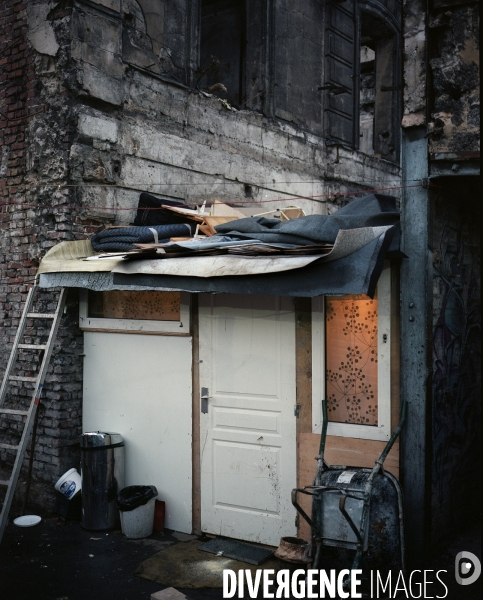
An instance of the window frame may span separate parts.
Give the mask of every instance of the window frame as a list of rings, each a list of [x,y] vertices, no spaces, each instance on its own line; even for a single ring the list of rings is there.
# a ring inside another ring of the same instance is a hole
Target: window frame
[[[377,287],[378,309],[378,425],[374,426],[346,423],[328,422],[327,435],[371,440],[388,441],[391,434],[391,270],[388,265],[382,272]],[[321,402],[326,393],[326,377],[325,304],[325,297],[321,296],[312,299],[312,432],[318,434],[322,433],[322,411]]]
[[[93,317],[88,316],[88,289],[81,289],[80,293],[79,312],[79,326],[82,331],[96,331],[117,332],[149,334],[162,334],[182,336],[190,336],[190,301],[191,295],[187,292],[180,292],[180,319],[172,321],[129,319],[120,319]],[[138,291],[136,290],[121,290],[124,291]]]
[[[356,11],[355,61],[355,77],[354,134],[354,149],[360,152],[360,52],[362,32],[362,12],[382,20],[394,39],[395,54],[393,58],[393,75],[395,88],[392,92],[388,91],[377,90],[377,79],[375,93],[375,110],[382,93],[385,101],[390,101],[392,108],[392,124],[394,143],[394,159],[384,157],[380,157],[381,160],[386,160],[396,165],[400,163],[401,149],[400,121],[402,116],[401,112],[402,94],[401,83],[402,79],[401,64],[402,24],[398,23],[395,17],[379,0],[357,0]],[[374,114],[373,128],[375,141],[376,115]],[[375,63],[377,68],[378,57],[376,53]]]

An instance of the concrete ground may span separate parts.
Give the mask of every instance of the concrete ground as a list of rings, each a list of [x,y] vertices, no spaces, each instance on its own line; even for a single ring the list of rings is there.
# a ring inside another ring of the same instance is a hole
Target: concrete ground
[[[44,518],[40,524],[30,528],[21,528],[9,523],[0,546],[0,600],[148,600],[152,594],[162,589],[162,585],[137,577],[134,572],[142,561],[173,543],[181,543],[189,537],[169,532],[157,533],[143,540],[128,540],[119,532],[91,532],[83,530],[77,522],[65,522],[59,517]],[[476,526],[462,534],[432,560],[427,569],[447,569],[444,581],[448,583],[449,592],[446,597],[450,600],[474,600],[481,597],[481,580],[470,586],[457,585],[454,579],[454,560],[457,553],[462,550],[470,551],[481,558],[480,528]],[[193,600],[217,600],[223,597],[221,589],[179,589]]]
[[[153,534],[150,538],[139,540],[128,540],[119,532],[92,532],[83,530],[77,522],[65,522],[56,517],[44,519],[39,525],[28,528],[21,528],[9,523],[0,546],[0,600],[148,600],[152,594],[162,589],[161,585],[138,577],[134,573],[142,561],[173,543],[182,543],[169,532]],[[217,600],[222,598],[222,590],[180,590],[194,600],[203,598]]]

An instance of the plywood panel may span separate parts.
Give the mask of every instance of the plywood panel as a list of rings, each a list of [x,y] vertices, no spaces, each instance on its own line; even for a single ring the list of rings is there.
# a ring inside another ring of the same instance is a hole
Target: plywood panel
[[[166,501],[166,527],[191,534],[192,526],[191,501],[192,488],[191,409],[192,405],[191,338],[185,337],[147,336],[117,333],[84,332],[85,359],[84,369],[83,431],[110,431],[120,433],[125,441],[125,485],[156,485],[160,499]]]
[[[339,436],[328,436],[325,451],[325,459],[328,464],[349,466],[372,467],[385,446],[385,442],[380,441],[338,437]],[[313,484],[316,468],[316,462],[315,457],[319,454],[320,434],[302,433],[298,437],[299,469],[298,488]],[[398,479],[399,473],[399,446],[396,442],[385,462],[384,467]],[[310,539],[310,528],[304,520],[300,517],[298,535],[303,538]],[[299,500],[303,509],[310,515],[311,509],[310,498],[300,494]]]
[[[113,290],[104,292],[97,292],[89,291],[89,316],[100,318],[126,319],[147,320],[176,321],[180,320],[180,292],[126,291]]]

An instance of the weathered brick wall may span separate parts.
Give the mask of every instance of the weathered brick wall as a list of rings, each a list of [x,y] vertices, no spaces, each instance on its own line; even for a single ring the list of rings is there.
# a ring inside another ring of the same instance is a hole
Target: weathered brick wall
[[[0,70],[0,152],[1,159],[0,198],[0,375],[4,371],[28,289],[33,283],[39,261],[48,249],[60,241],[84,237],[94,229],[91,222],[74,222],[70,206],[75,205],[75,194],[63,185],[68,181],[66,168],[70,137],[71,95],[66,86],[70,48],[69,31],[70,9],[34,0],[28,2],[1,0],[0,5],[0,27],[2,31]],[[76,293],[71,293],[54,350],[42,397],[33,472],[34,484],[30,495],[33,505],[52,506],[55,497],[52,485],[65,470],[79,464],[75,448],[81,428],[82,360],[82,337],[76,325],[77,313]],[[11,384],[8,407],[28,407],[33,389],[32,384]],[[5,441],[18,441],[23,422],[23,417],[6,419],[3,415],[0,419],[0,437]],[[38,366],[38,354],[22,350],[19,361],[21,369],[17,374],[34,375]],[[3,449],[0,455],[0,468],[8,474],[15,454]],[[41,308],[49,311],[54,307],[56,294],[41,292]],[[33,340],[34,331],[28,327]]]
[[[479,178],[459,178],[446,181],[432,191],[433,221],[433,363],[432,387],[433,395],[432,418],[432,466],[433,546],[472,522],[481,505],[481,443],[480,439],[481,419],[481,304],[479,208],[481,191],[479,187]]]

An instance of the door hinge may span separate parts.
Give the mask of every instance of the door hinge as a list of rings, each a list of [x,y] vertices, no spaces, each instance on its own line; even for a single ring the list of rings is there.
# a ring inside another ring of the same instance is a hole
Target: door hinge
[[[299,418],[301,406],[298,402],[294,407],[294,416],[298,418]]]

